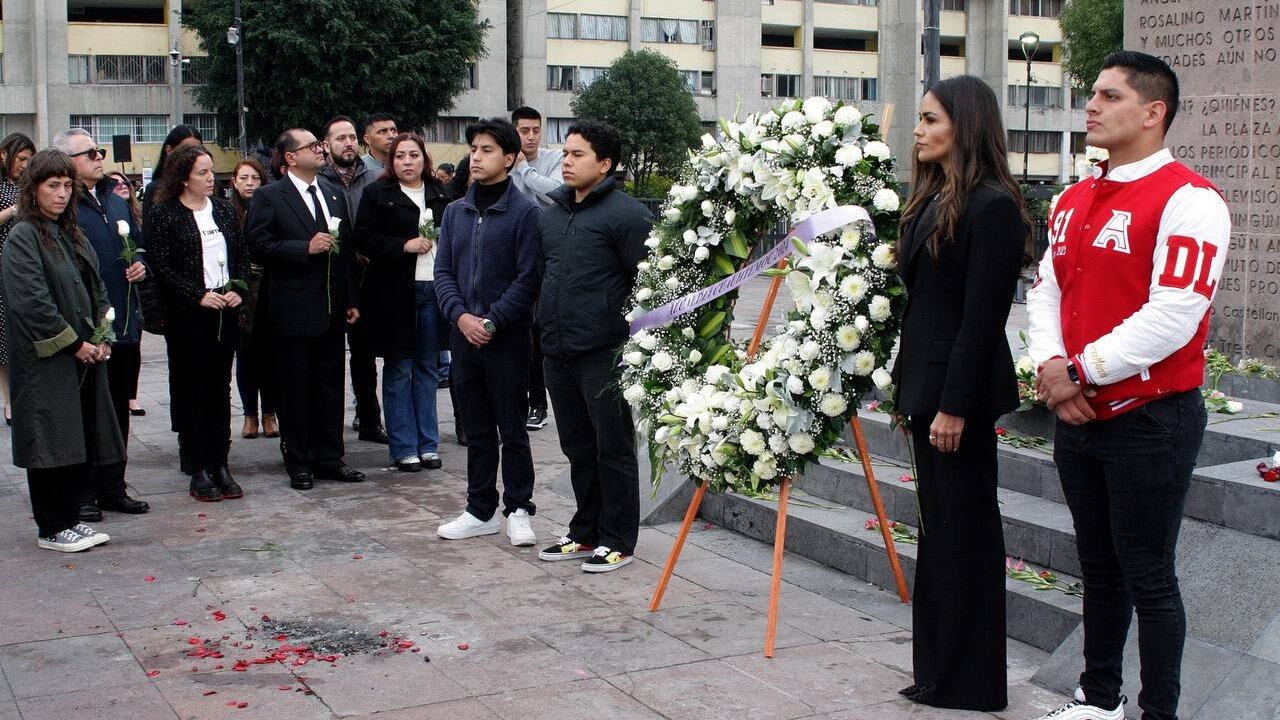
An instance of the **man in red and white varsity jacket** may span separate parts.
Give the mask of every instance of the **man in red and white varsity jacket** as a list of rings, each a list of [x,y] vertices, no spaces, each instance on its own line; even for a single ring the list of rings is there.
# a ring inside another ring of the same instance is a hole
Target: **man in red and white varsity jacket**
[[[1038,394],[1059,417],[1054,456],[1075,527],[1084,585],[1084,669],[1076,699],[1052,716],[1055,720],[1123,720],[1122,653],[1133,610],[1138,614],[1142,690],[1138,699],[1145,720],[1176,720],[1185,617],[1174,566],[1176,542],[1189,481],[1203,437],[1206,415],[1200,392],[1210,305],[1226,260],[1230,231],[1229,210],[1214,185],[1172,158],[1162,144],[1178,105],[1177,78],[1162,60],[1139,52],[1116,52],[1107,58],[1086,107],[1088,144],[1108,149],[1110,159],[1063,194],[1050,213],[1050,243],[1027,301],[1030,324],[1029,354],[1038,367]]]

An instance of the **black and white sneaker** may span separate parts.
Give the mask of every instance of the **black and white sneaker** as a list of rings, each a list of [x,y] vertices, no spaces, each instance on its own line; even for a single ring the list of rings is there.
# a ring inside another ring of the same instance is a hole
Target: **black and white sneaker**
[[[423,468],[428,469],[440,469],[442,466],[442,462],[438,453],[432,452],[428,452],[420,455],[420,461]]]
[[[105,533],[98,531],[83,523],[79,523],[70,529],[85,538],[92,540],[95,546],[110,542],[110,536]]]
[[[613,550],[605,546],[597,546],[591,557],[582,563],[581,567],[584,572],[597,573],[609,572],[618,569],[632,561],[632,557]]]
[[[545,408],[535,407],[530,410],[526,423],[527,430],[538,430],[543,428],[547,423],[547,412]]]
[[[410,457],[395,461],[395,467],[400,471],[414,473],[421,471],[422,467],[420,459],[416,456],[410,456]]]
[[[1078,688],[1074,700],[1061,707],[1042,716],[1036,720],[1125,720],[1124,706],[1127,701],[1126,696],[1121,696],[1117,708],[1109,710],[1088,704],[1083,700],[1084,696],[1082,691]]]
[[[553,561],[568,560],[591,557],[595,551],[594,547],[578,543],[566,536],[560,538],[556,543],[544,549],[539,552],[539,559],[546,561]]]
[[[53,536],[47,537],[38,537],[37,546],[44,549],[67,553],[80,552],[91,548],[98,544],[95,540],[83,536],[70,529],[59,532]]]

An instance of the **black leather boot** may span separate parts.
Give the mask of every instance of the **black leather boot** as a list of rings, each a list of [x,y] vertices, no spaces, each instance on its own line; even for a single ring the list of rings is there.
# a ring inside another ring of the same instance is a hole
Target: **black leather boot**
[[[150,508],[147,502],[138,500],[131,497],[124,493],[104,498],[99,501],[99,505],[101,509],[113,511],[128,514],[143,514],[148,512]]]
[[[212,468],[209,474],[213,482],[220,491],[223,499],[235,499],[242,498],[244,494],[243,489],[235,482],[226,464],[218,467]]]
[[[201,469],[192,474],[189,494],[200,502],[215,502],[223,500],[223,496],[219,488],[214,482],[207,469]]]

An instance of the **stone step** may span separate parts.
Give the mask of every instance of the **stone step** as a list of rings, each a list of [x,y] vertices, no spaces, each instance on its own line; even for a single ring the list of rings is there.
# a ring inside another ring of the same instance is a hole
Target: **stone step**
[[[1007,555],[1054,570],[1078,576],[1080,570],[1072,521],[1067,506],[1039,497],[1001,488],[998,492]],[[867,513],[875,513],[861,465],[824,458],[819,465],[810,468],[794,484],[812,497]],[[884,460],[874,459],[873,470],[887,518],[914,527],[919,525],[916,484],[900,480],[909,468]]]
[[[788,510],[786,550],[892,591],[895,585],[880,532],[865,528],[873,514],[829,502],[800,490],[794,490]],[[1076,628],[1081,618],[1081,598],[1054,591],[1037,590],[1025,583],[1009,579],[1006,583],[1007,636],[1051,652]],[[778,507],[775,501],[748,497],[731,493],[709,493],[703,502],[701,514],[704,519],[761,541],[773,543]],[[917,546],[905,543],[895,543],[901,564],[910,586],[914,574]],[[1076,582],[1075,577],[1059,574],[1060,579],[1068,583]]]
[[[1200,465],[1193,474],[1184,513],[1187,517],[1272,539],[1280,539],[1280,484],[1262,482],[1255,469],[1264,454],[1229,462]],[[1063,504],[1065,500],[1052,458],[1048,451],[999,445],[998,452],[1000,473],[998,482],[1001,488]],[[906,438],[889,428],[888,415],[865,411],[860,417],[869,448],[879,462],[907,465],[909,456]],[[1280,419],[1251,420],[1256,434],[1268,436],[1280,446]],[[1210,419],[1212,424],[1205,434],[1208,441],[1213,430],[1243,421]],[[858,483],[865,484],[859,473]]]

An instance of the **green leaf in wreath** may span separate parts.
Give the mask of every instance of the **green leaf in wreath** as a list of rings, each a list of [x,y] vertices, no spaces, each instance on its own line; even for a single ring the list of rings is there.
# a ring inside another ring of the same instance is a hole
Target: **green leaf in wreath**
[[[709,365],[727,364],[725,361],[732,352],[733,346],[727,343],[722,345],[715,351],[709,354]]]
[[[716,253],[713,257],[715,269],[720,275],[725,276],[732,275],[736,270],[736,266],[731,257],[725,254]]]
[[[719,311],[710,314],[704,319],[698,330],[698,336],[703,339],[707,339],[715,336],[720,332],[726,316],[726,311]]]
[[[725,251],[730,256],[741,259],[745,259],[750,255],[750,251],[741,232],[735,229],[729,232],[723,239],[722,244]]]

